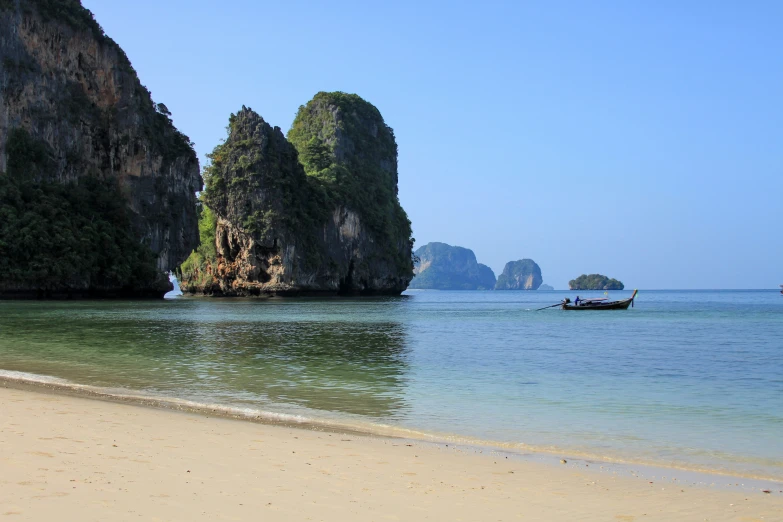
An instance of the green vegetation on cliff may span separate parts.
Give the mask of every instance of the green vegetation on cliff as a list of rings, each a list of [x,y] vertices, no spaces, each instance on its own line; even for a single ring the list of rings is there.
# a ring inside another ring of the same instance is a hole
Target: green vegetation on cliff
[[[1,186],[0,205],[4,222],[0,226],[0,296],[86,296],[161,297],[170,286],[165,272],[179,264],[197,243],[195,192],[202,186],[196,153],[190,140],[173,126],[167,107],[153,102],[149,92],[141,84],[125,53],[104,31],[79,0],[0,0],[0,110],[3,122],[0,143]]]
[[[328,216],[324,194],[310,186],[298,159],[296,150],[288,143],[278,128],[273,128],[252,110],[243,107],[243,111],[229,117],[228,139],[218,145],[208,157],[212,161],[204,170],[205,189],[202,195],[202,201],[211,208],[224,210],[227,218],[239,224],[249,233],[259,236],[267,235],[276,224],[280,224],[291,230],[299,228],[310,229]],[[254,201],[250,194],[262,190],[273,196],[274,201]]]
[[[7,174],[18,180],[27,179],[26,180],[47,178],[53,167],[52,153],[45,142],[33,138],[28,131],[20,128],[11,130],[6,146],[7,162]]]
[[[39,178],[51,161],[46,145],[31,138],[26,131],[15,129],[8,138],[8,173],[0,173],[0,294],[11,295],[33,291],[40,297],[59,294],[100,295],[163,294],[168,288],[168,279],[157,270],[155,255],[134,236],[128,211],[119,187],[116,182],[86,178],[77,183],[65,184],[43,181]]]
[[[583,274],[575,279],[568,282],[570,290],[624,290],[624,284],[616,279],[611,279],[606,276],[599,274],[593,274],[587,275]]]
[[[212,277],[208,275],[207,268],[215,265],[217,260],[216,243],[216,235],[217,217],[212,210],[201,201],[198,202],[199,216],[199,220],[198,224],[200,241],[199,247],[193,251],[183,264],[177,269],[176,274],[178,279],[182,280],[183,276],[194,279],[197,284],[203,284]]]
[[[377,108],[357,95],[340,92],[319,92],[308,104],[300,107],[287,138],[296,148],[305,171],[316,187],[319,194],[323,194],[327,209],[342,206],[359,213],[363,222],[376,236],[376,242],[388,246],[388,254],[396,257],[402,269],[412,269],[410,256],[401,254],[412,250],[411,224],[398,199],[397,184],[397,147],[393,130],[386,124]]]
[[[298,112],[288,137],[246,106],[229,118],[228,137],[209,154],[210,163],[203,171],[205,187],[200,200],[217,219],[210,221],[213,233],[206,236],[202,225],[201,240],[217,244],[215,263],[200,249],[195,251],[181,268],[183,292],[211,295],[289,295],[301,292],[355,294],[400,293],[407,287],[413,273],[411,225],[397,198],[397,147],[392,130],[386,125],[377,109],[357,96],[340,93],[320,93]]]
[[[252,236],[261,244],[274,244],[275,235],[298,234],[298,246],[304,263],[311,267],[318,266],[324,260],[315,247],[317,227],[327,219],[329,213],[326,203],[327,197],[321,187],[310,182],[299,162],[297,151],[286,139],[279,128],[270,126],[262,117],[244,106],[240,112],[230,115],[227,139],[216,146],[209,156],[210,162],[204,169],[205,188],[201,195],[202,210],[200,227],[201,245],[182,268],[183,273],[212,259],[204,251],[204,241],[210,242],[212,257],[216,257],[215,246],[215,226],[218,214]],[[204,233],[207,223],[211,223],[211,236]]]

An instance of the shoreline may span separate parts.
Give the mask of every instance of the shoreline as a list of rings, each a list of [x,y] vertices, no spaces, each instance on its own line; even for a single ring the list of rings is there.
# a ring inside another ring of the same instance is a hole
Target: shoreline
[[[184,399],[143,395],[130,390],[113,389],[75,383],[56,377],[0,369],[0,389],[5,388],[73,397],[175,412],[295,429],[386,439],[393,439],[445,447],[454,447],[478,454],[495,454],[522,461],[543,463],[549,466],[558,465],[562,459],[588,467],[592,464],[594,473],[604,472],[640,478],[672,477],[677,474],[679,482],[694,485],[761,490],[766,489],[783,494],[783,478],[748,474],[647,461],[637,461],[568,450],[567,448],[550,448],[517,444],[511,445],[456,435],[446,435],[386,425],[375,424],[362,426],[334,420],[307,418],[296,415],[245,409],[226,405],[200,403]]]
[[[298,429],[281,425],[269,425],[53,393],[41,387],[36,390],[0,387],[0,400],[4,414],[0,420],[0,514],[22,520],[120,520],[141,519],[179,520],[207,519],[324,520],[515,520],[521,518],[559,522],[577,520],[672,521],[707,520],[748,521],[783,519],[783,495],[686,485],[676,482],[629,477],[537,462],[401,439]]]

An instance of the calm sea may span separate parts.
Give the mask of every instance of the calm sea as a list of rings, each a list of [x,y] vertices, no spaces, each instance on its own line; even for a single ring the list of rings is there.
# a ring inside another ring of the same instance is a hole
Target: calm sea
[[[118,393],[181,399],[207,405],[221,405],[245,414],[330,423],[362,430],[501,447],[511,451],[550,450],[567,454],[727,472],[783,480],[783,297],[776,291],[642,291],[629,311],[596,312],[532,311],[575,293],[545,292],[459,292],[411,291],[399,298],[361,299],[220,300],[176,298],[158,302],[0,302],[0,376],[59,379],[62,384],[86,384]],[[623,298],[631,292],[613,292],[610,297]]]

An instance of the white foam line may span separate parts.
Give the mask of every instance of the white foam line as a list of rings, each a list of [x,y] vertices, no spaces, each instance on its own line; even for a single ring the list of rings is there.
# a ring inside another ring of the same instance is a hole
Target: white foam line
[[[369,436],[381,436],[413,440],[438,444],[453,444],[498,451],[508,451],[522,455],[529,453],[541,455],[568,455],[569,457],[612,464],[643,466],[708,474],[738,477],[754,480],[781,482],[779,477],[763,476],[683,465],[665,464],[653,461],[619,458],[557,447],[485,440],[467,436],[428,432],[380,423],[352,423],[306,417],[301,415],[289,414],[211,403],[205,403],[171,397],[141,394],[121,388],[108,388],[74,383],[58,377],[0,369],[0,381],[4,380],[37,386],[75,392],[82,392],[86,395],[104,399],[198,413],[211,413],[237,419],[270,423],[295,424],[337,431],[348,431]]]
[[[167,396],[139,393],[128,389],[103,387],[75,383],[66,379],[44,375],[0,369],[0,380],[25,384],[69,392],[74,392],[103,399],[192,412],[209,413],[240,419],[263,422],[306,425],[327,429],[360,432],[370,435],[381,435],[368,429],[366,424],[355,424],[331,420],[314,418],[296,414],[290,414],[222,404],[201,402]],[[395,431],[394,427],[388,427],[387,431]]]
[[[10,380],[15,380],[33,383],[50,384],[54,384],[66,386],[72,384],[70,381],[52,376],[41,375],[24,372],[5,370],[0,369],[0,378],[4,378]]]

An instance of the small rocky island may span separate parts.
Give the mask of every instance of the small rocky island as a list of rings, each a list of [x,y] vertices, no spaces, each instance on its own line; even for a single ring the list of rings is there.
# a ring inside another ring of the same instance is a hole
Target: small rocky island
[[[415,276],[411,282],[410,289],[466,290],[490,290],[494,289],[496,282],[495,274],[488,266],[478,263],[474,252],[469,249],[437,242],[431,242],[416,250],[415,255],[417,260],[414,270]]]
[[[532,259],[523,259],[521,260],[508,262],[505,267],[502,273],[498,278],[495,288],[497,290],[537,290],[543,281],[540,267]]]
[[[606,276],[599,274],[594,274],[586,275],[584,274],[569,282],[569,290],[624,290],[624,284],[616,279],[611,279]]]
[[[0,220],[0,298],[160,297],[173,288],[166,274],[177,267],[198,244],[196,193],[202,185],[198,160],[190,140],[173,126],[167,107],[154,103],[148,90],[140,82],[126,54],[104,31],[78,0],[0,0]]]
[[[545,284],[541,284],[538,289],[540,291],[554,291],[555,289],[551,285]]]
[[[204,173],[206,188],[201,196],[200,247],[184,262],[179,272],[180,288],[187,295],[232,296],[307,295],[397,295],[406,289],[413,275],[411,225],[398,200],[397,146],[392,129],[386,125],[378,109],[355,94],[321,92],[300,109],[287,136],[247,107],[230,116],[227,139],[214,149]]]

